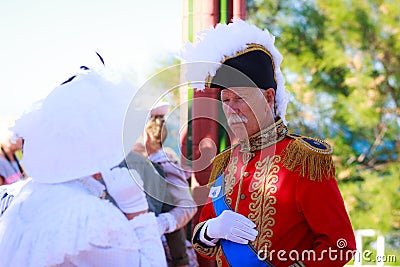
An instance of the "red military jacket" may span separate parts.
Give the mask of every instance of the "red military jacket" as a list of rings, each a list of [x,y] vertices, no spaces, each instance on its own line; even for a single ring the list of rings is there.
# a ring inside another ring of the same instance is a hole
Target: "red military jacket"
[[[335,170],[331,155],[331,147],[323,141],[287,133],[286,126],[279,120],[276,124],[249,138],[249,143],[236,145],[231,149],[224,151],[215,158],[210,184],[214,182],[215,177],[221,173],[224,175],[222,189],[232,210],[246,216],[255,223],[258,236],[252,243],[259,253],[257,257],[265,257],[276,266],[342,266],[351,259],[356,248],[353,230],[334,176]],[[219,243],[214,247],[203,244],[199,239],[200,230],[205,221],[217,217],[210,199],[203,209],[200,216],[200,222],[195,228],[193,238],[194,248],[203,256],[217,260],[218,266],[228,266]]]

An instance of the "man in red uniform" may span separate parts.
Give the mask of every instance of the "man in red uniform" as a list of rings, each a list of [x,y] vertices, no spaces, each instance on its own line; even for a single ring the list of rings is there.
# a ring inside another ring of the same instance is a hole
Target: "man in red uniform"
[[[219,24],[216,28],[204,32],[199,44],[187,45],[184,56],[188,63],[200,62],[201,65],[189,64],[187,78],[193,81],[206,80],[211,81],[210,88],[221,88],[221,99],[224,113],[228,124],[238,141],[215,157],[209,183],[210,189],[209,201],[202,210],[199,224],[195,227],[192,241],[196,250],[205,257],[216,259],[219,266],[343,266],[351,259],[356,248],[353,230],[335,179],[335,168],[331,157],[332,151],[330,145],[321,140],[289,133],[286,126],[285,115],[288,97],[285,91],[280,65],[282,57],[274,45],[274,37],[267,32],[240,20],[227,25]],[[215,62],[218,59],[220,64],[209,64],[203,62]],[[193,86],[201,89],[203,84]]]

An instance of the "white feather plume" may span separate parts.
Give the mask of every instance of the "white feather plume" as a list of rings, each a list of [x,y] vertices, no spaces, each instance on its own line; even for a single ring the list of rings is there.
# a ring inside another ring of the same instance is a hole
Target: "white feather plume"
[[[208,76],[214,76],[216,72],[221,66],[221,62],[227,57],[233,56],[237,53],[246,49],[248,44],[258,44],[263,46],[271,53],[275,68],[275,76],[277,81],[276,100],[277,114],[285,121],[286,108],[289,100],[289,94],[284,85],[284,79],[280,67],[283,57],[274,45],[275,38],[267,29],[263,30],[240,19],[234,19],[232,23],[226,24],[218,24],[214,27],[199,32],[194,43],[187,42],[184,46],[181,56],[184,61],[183,67],[185,75],[186,82],[190,82],[192,86],[198,90],[204,90],[205,86],[205,81]]]

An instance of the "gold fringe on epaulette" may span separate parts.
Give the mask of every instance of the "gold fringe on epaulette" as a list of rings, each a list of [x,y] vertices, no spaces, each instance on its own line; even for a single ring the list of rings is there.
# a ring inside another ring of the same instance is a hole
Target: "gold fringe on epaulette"
[[[208,184],[206,185],[209,187],[210,187],[215,183],[216,179],[224,170],[228,164],[229,162],[232,151],[231,149],[227,149],[216,156],[214,158],[212,161],[213,165]]]
[[[335,168],[331,154],[324,154],[313,151],[305,146],[298,140],[293,140],[284,150],[282,154],[284,167],[291,171],[299,171],[302,177],[307,177],[311,180],[315,181],[316,180],[321,181],[324,177],[327,179],[335,177]]]

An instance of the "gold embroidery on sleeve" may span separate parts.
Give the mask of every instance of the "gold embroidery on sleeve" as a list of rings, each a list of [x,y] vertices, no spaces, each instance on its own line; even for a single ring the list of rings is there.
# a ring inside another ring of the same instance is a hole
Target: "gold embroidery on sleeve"
[[[223,255],[222,247],[220,246],[216,254],[216,258],[217,266],[219,267],[223,266],[222,259],[222,253]]]
[[[206,256],[212,257],[216,255],[217,251],[220,246],[217,246],[208,248],[204,247],[197,243],[194,244],[194,249],[199,253]]]
[[[194,240],[194,238],[196,235],[196,234],[204,224],[206,222],[202,222],[198,224],[194,227],[192,240],[193,246],[196,251],[201,254],[211,257],[215,256],[219,247],[221,246],[217,245],[213,247],[205,247],[200,244],[197,240]]]

